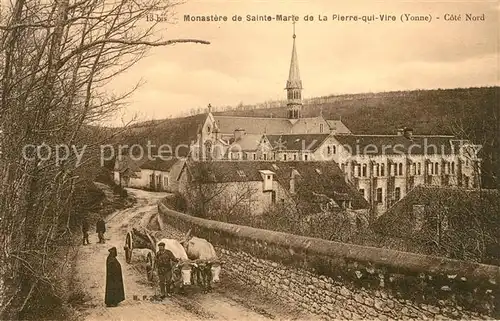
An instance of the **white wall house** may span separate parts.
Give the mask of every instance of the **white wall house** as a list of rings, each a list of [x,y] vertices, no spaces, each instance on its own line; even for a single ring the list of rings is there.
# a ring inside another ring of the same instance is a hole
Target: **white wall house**
[[[170,191],[174,190],[176,181],[171,172],[183,160],[173,159],[163,160],[160,158],[155,158],[151,160],[133,160],[128,157],[121,160],[117,160],[115,164],[114,177],[116,183],[126,187],[159,191]]]

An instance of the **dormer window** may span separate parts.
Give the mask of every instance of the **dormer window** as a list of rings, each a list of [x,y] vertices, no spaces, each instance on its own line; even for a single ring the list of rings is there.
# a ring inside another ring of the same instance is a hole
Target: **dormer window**
[[[273,178],[274,172],[267,170],[260,170],[259,172],[261,173],[263,181],[263,192],[265,192],[273,190]]]

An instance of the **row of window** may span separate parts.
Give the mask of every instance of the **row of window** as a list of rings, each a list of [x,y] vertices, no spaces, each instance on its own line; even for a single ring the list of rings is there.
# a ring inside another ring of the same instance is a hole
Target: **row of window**
[[[327,146],[327,155],[337,154],[336,153],[336,146],[334,145],[330,146]],[[323,124],[320,124],[320,129],[322,125]],[[321,129],[320,130],[321,132]]]
[[[445,162],[442,167],[442,172],[447,175],[450,174],[454,175],[455,173],[455,162]],[[440,173],[440,166],[439,162],[434,162],[436,163],[429,163],[428,166],[428,173],[432,175],[439,175]]]
[[[377,188],[376,192],[375,201],[378,203],[383,203],[383,192],[382,188]],[[401,189],[400,187],[396,187],[394,191],[394,201],[398,201],[401,197]],[[360,189],[359,191],[364,198],[367,199],[367,196],[365,195],[365,191],[364,189]]]
[[[391,164],[391,166],[388,175],[391,176],[405,176],[404,170],[403,163],[398,163],[396,164]],[[368,177],[368,164],[360,164],[355,166],[354,177]],[[373,165],[372,173],[374,177],[381,176],[385,176],[385,163],[378,163]],[[456,172],[455,166],[455,162],[445,162],[442,167],[443,174],[450,174],[454,175]],[[438,161],[434,163],[428,163],[428,174],[433,175],[440,175],[440,165]],[[422,164],[420,162],[411,164],[410,175],[415,176],[422,175]],[[344,162],[341,166],[342,171],[346,171],[348,164]]]
[[[245,160],[259,160],[257,154],[255,153],[249,154],[251,153],[242,153],[242,159]],[[240,158],[240,154],[238,153],[233,153],[229,152],[228,155],[228,159],[235,160],[239,160]],[[293,153],[292,158],[289,159],[288,154],[283,154],[283,159],[284,161],[291,160],[293,159],[294,161],[298,160],[298,155]],[[275,157],[268,157],[268,154],[264,153],[262,154],[261,155],[261,159],[264,160],[272,160],[276,159],[276,154],[274,154],[270,155]],[[303,158],[304,162],[309,160],[308,156],[310,155],[305,154]],[[250,157],[251,154],[251,159]]]

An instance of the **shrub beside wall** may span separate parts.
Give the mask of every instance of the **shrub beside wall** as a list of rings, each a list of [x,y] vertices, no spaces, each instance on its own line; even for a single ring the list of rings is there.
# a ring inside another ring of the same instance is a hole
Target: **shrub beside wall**
[[[453,260],[442,258],[334,242],[198,218],[172,210],[159,203],[159,218],[160,226],[168,224],[184,231],[192,228],[193,235],[205,238],[221,249],[222,257],[228,261],[225,269],[238,276],[242,282],[265,287],[292,302],[298,303],[309,310],[335,318],[349,318],[348,315],[338,315],[339,311],[347,311],[368,319],[381,314],[390,317],[403,317],[416,318],[441,316],[453,318],[475,318],[482,316],[500,317],[495,299],[498,295],[498,283],[500,279],[500,267]]]

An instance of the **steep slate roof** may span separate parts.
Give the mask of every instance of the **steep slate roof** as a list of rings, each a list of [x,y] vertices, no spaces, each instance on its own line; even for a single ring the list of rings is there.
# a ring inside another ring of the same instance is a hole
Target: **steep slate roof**
[[[258,146],[263,135],[261,134],[244,134],[239,140],[235,141],[232,142],[230,149],[230,151],[252,151],[256,150]]]
[[[236,128],[243,128],[247,134],[262,134],[266,132],[269,133],[289,133],[292,127],[291,122],[285,118],[272,118],[250,117],[228,116],[224,116],[214,115],[217,125],[221,133],[233,133]]]
[[[459,153],[460,142],[454,136],[433,136],[413,135],[411,140],[401,135],[334,135],[334,138],[343,146],[347,148],[354,155],[404,155],[421,155],[425,154],[429,155],[440,154],[448,155],[454,153]],[[452,143],[455,148],[452,152]]]
[[[172,167],[175,164],[180,160],[178,159],[173,157],[170,159],[165,159],[157,158],[153,160],[148,160],[139,167],[142,169],[146,169],[162,171],[169,172]]]
[[[119,172],[122,173],[128,170],[134,172],[140,172],[140,166],[146,162],[148,160],[147,157],[140,158],[134,157],[134,159],[128,156],[123,156],[119,159],[118,157],[115,161],[115,163],[114,170]]]
[[[336,201],[351,200],[354,209],[367,208],[369,206],[365,199],[360,195],[356,189],[345,181],[344,175],[336,163],[332,162],[316,162],[312,161],[308,162],[279,162],[257,161],[219,161],[215,162],[187,162],[186,164],[192,177],[202,178],[206,183],[221,182],[230,182],[263,181],[261,171],[270,171],[275,173],[274,177],[285,189],[290,190],[290,181],[293,171],[297,172],[295,188],[297,193],[297,196],[307,202],[311,201],[313,195],[312,192],[326,195],[332,198]]]
[[[345,133],[351,133],[351,132],[344,123],[340,120],[326,120],[331,129],[338,132]]]
[[[304,126],[308,122],[316,122],[323,121],[322,116],[304,118],[300,118],[291,122],[288,118],[254,117],[232,116],[214,115],[214,118],[221,134],[232,134],[234,130],[240,128],[244,129],[247,134],[289,134],[293,133],[294,126]],[[329,132],[326,129],[325,132]]]
[[[330,134],[288,134],[286,135],[266,135],[269,141],[275,149],[282,150],[306,150],[315,151],[323,142]]]

